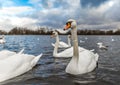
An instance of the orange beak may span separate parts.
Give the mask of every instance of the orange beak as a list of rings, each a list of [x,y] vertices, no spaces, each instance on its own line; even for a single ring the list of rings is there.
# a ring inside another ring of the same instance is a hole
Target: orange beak
[[[63,30],[67,30],[72,26],[70,24],[66,24],[66,25]]]

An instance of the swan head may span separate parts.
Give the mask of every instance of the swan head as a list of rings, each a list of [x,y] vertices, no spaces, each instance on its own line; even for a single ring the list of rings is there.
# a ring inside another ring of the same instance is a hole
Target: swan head
[[[77,25],[76,20],[72,19],[69,19],[66,23],[66,27],[65,25],[64,30],[68,30],[70,28],[74,29],[72,28],[76,28]]]
[[[51,37],[55,37],[59,34],[58,33],[55,29],[52,33]]]

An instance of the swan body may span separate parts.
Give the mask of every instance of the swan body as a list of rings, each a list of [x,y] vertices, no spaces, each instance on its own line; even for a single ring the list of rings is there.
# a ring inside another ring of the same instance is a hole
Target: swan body
[[[0,51],[0,60],[6,59],[7,58],[11,56],[16,54],[16,52],[11,51],[7,50],[4,50]],[[24,50],[23,48],[19,53],[20,54],[22,54]]]
[[[17,53],[15,52],[14,52],[7,50],[4,50],[0,51],[0,60],[6,59],[7,58]]]
[[[58,48],[66,48],[71,47],[69,45],[62,41],[59,41],[59,45]],[[52,43],[52,46],[55,47],[55,44]]]
[[[97,64],[96,63],[98,60],[98,54],[94,54],[94,53],[88,50],[84,50],[84,51],[79,52],[79,58],[73,57],[72,58],[69,64],[67,65],[66,70],[67,73],[74,74],[74,75],[87,73],[93,71]]]
[[[81,74],[87,73],[92,71],[96,68],[97,64],[97,63],[99,56],[98,54],[94,54],[92,51],[85,49],[84,50],[80,52],[78,46],[77,31],[77,27],[76,29],[77,25],[77,24],[75,20],[71,19],[67,21],[66,25],[67,26],[63,29],[66,30],[70,28],[71,28],[72,40],[73,38],[72,42],[73,40],[73,54],[72,58],[68,64],[65,71],[70,74],[76,75]]]
[[[73,55],[73,47],[69,47],[71,48],[66,49],[63,51],[59,53],[53,53],[53,56],[56,57],[62,57],[66,58],[74,56]],[[86,50],[85,49],[81,47],[79,47],[79,52]]]
[[[58,44],[58,48],[67,48],[71,47],[70,39],[70,35],[68,35],[68,44],[64,42],[59,40],[59,36],[57,32],[58,31],[53,31],[54,34],[56,32],[57,33],[56,36],[57,37],[56,40],[58,40],[59,46]],[[55,47],[55,44],[52,43],[52,46]]]
[[[5,40],[1,39],[0,40],[0,44],[4,44],[5,42]]]
[[[40,55],[35,57],[36,56],[25,54],[18,53],[16,54],[11,56],[3,60],[0,60],[0,82],[13,78],[22,74],[30,70],[35,66],[42,55],[41,53]]]
[[[84,43],[86,41],[80,40],[80,43]]]
[[[6,42],[4,36],[1,36],[0,39],[0,44],[4,44]]]
[[[107,50],[107,47],[109,46],[104,46],[103,43],[99,42],[98,44],[97,42],[98,47],[101,49]]]

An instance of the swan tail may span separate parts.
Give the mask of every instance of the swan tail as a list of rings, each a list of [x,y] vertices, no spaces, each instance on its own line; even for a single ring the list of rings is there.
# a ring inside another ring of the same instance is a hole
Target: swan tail
[[[24,50],[24,48],[19,52],[18,53],[18,54],[22,54]]]
[[[51,43],[54,48],[55,46],[55,44]]]
[[[42,56],[43,54],[41,52],[41,54],[34,58],[31,63],[32,66],[35,66],[39,60]]]
[[[99,56],[96,52],[95,56],[95,60],[98,61]]]

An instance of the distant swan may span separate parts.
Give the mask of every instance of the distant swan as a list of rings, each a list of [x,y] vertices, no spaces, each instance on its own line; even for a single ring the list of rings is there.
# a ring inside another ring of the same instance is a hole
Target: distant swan
[[[107,50],[107,47],[109,47],[102,44],[104,43],[100,42],[96,44],[98,45],[100,49]]]
[[[57,32],[58,31],[53,31],[53,33],[57,33],[56,36],[56,40],[58,40],[59,46],[58,44],[58,48],[66,48],[71,47],[70,39],[70,35],[68,35],[68,44],[64,42],[59,40],[59,36]],[[55,44],[52,43],[52,46],[55,47]],[[53,35],[52,37],[54,37]]]
[[[84,43],[86,41],[80,40],[80,43]]]
[[[116,41],[113,39],[111,39],[111,41]]]
[[[76,21],[72,19],[68,20],[64,29],[65,30],[69,29],[70,28],[71,28],[72,40],[73,38],[72,42],[73,40],[73,56],[71,60],[68,65],[67,64],[66,71],[67,73],[75,75],[87,73],[92,71],[96,68],[98,59],[98,54],[94,54],[94,53],[86,49],[84,49],[84,50],[80,52],[78,46],[77,31],[77,27],[76,29],[77,26]]]
[[[67,57],[65,58],[70,57],[74,56],[73,55],[73,47],[68,48],[63,51],[58,53],[59,39],[58,35],[57,37],[58,33],[57,32],[53,32],[52,36],[56,37],[56,41],[53,53],[54,58],[55,57]],[[79,51],[83,51],[84,49],[85,48],[79,47]]]
[[[13,78],[22,74],[32,69],[37,63],[42,55],[41,53],[39,56],[35,56],[26,54],[17,53],[17,54],[11,56],[7,58],[2,60],[0,58],[0,82]]]
[[[6,42],[5,39],[4,35],[3,34],[0,38],[0,44],[4,44]]]

